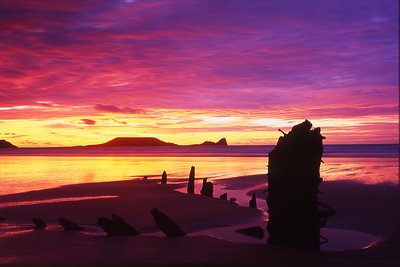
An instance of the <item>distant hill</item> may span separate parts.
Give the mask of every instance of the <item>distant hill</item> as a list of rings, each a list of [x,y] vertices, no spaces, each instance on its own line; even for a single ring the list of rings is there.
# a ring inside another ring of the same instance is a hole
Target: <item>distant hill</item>
[[[117,137],[105,143],[93,145],[88,145],[84,147],[112,147],[133,146],[178,146],[177,144],[165,142],[158,139],[154,137]],[[207,141],[201,144],[193,145],[191,146],[227,146],[227,142],[225,138],[222,138],[222,139],[215,143],[216,142]]]
[[[176,146],[176,144],[170,143],[165,142],[153,137],[117,137],[105,143],[94,145],[89,145],[85,147],[112,147],[131,146]]]
[[[0,140],[0,148],[16,148],[18,147],[5,140]]]
[[[198,145],[194,145],[197,146],[228,146],[227,142],[225,138],[223,138],[218,141],[219,142],[206,141]]]

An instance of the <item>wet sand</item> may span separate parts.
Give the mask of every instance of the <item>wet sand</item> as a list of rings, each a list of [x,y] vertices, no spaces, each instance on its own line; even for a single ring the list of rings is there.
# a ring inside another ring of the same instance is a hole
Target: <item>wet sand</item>
[[[328,219],[327,227],[340,228],[362,231],[382,237],[393,234],[400,229],[400,189],[399,184],[388,183],[372,184],[365,184],[348,180],[339,180],[335,181],[323,181],[319,187],[319,201],[332,207],[336,210],[336,215]],[[248,185],[245,190],[249,196],[254,192],[260,198],[265,199],[267,192],[267,185],[259,185],[266,180],[266,175],[254,175],[247,178],[243,177],[232,179],[219,180],[218,183],[222,184],[227,189],[238,189],[241,187],[240,180],[246,179]]]
[[[131,264],[150,263],[165,264],[206,263],[211,264],[232,263],[244,265],[253,264],[269,264],[289,266],[314,265],[334,266],[341,264],[356,266],[398,266],[399,262],[398,250],[399,246],[399,236],[393,226],[398,224],[398,202],[391,202],[398,200],[398,187],[392,185],[365,187],[363,185],[329,184],[321,188],[325,202],[338,210],[337,218],[331,222],[330,227],[361,230],[379,235],[382,241],[368,248],[342,252],[310,251],[272,247],[265,244],[255,244],[237,243],[206,236],[198,236],[190,234],[199,231],[224,226],[231,226],[259,221],[264,214],[260,210],[232,205],[223,200],[197,195],[190,195],[174,191],[180,185],[161,185],[153,180],[144,181],[134,180],[111,182],[71,185],[57,188],[0,196],[0,204],[22,201],[44,200],[75,197],[75,201],[4,207],[0,209],[0,216],[5,218],[0,224],[0,264],[90,264],[113,263]],[[108,237],[96,227],[96,219],[101,216],[110,217],[113,212],[118,214],[144,235],[134,237]],[[150,213],[150,209],[155,207],[166,213],[190,235],[182,238],[166,238],[158,232]],[[260,197],[265,190],[261,187],[266,175],[261,175],[217,181],[231,188],[242,188],[246,191],[258,190]],[[57,224],[58,217],[65,217],[89,229],[84,232],[63,232]],[[31,221],[33,217],[43,218],[49,225],[46,230],[32,231]],[[92,198],[76,201],[77,197],[116,196],[111,198]],[[366,205],[358,205],[373,197],[375,201],[366,202]],[[378,215],[380,219],[364,221]],[[14,230],[7,232],[7,227]],[[382,207],[390,205],[391,209]],[[359,212],[354,211],[355,206]]]

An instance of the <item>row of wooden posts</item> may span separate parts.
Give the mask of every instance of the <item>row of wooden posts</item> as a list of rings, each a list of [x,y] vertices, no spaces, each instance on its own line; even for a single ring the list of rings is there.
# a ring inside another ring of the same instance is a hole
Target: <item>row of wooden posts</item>
[[[190,170],[187,189],[187,193],[190,194],[195,194],[195,167],[191,165],[191,170]],[[208,182],[206,177],[203,180],[202,188],[200,192],[200,194],[206,196],[213,197],[213,186],[212,182]],[[257,194],[253,193],[251,198],[249,201],[249,207],[253,208],[257,208],[256,195]],[[161,177],[161,184],[167,184],[167,174],[165,170],[164,170]],[[227,193],[224,193],[219,196],[220,199],[228,200]],[[236,202],[236,198],[231,198],[230,197],[229,202],[233,204],[237,204]],[[143,180],[147,180],[147,176],[144,176]]]

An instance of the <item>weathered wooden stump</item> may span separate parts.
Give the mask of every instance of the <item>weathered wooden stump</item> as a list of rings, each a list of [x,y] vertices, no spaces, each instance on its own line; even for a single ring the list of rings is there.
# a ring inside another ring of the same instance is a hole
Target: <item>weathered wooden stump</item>
[[[295,247],[319,249],[320,245],[320,215],[318,209],[318,187],[322,180],[320,177],[320,165],[323,152],[323,146],[322,141],[325,137],[320,134],[320,128],[311,129],[313,125],[307,120],[302,123],[294,126],[290,132],[279,138],[278,142],[274,149],[269,153],[268,174],[268,192],[267,203],[269,211],[269,219],[267,227],[269,234],[268,244]]]

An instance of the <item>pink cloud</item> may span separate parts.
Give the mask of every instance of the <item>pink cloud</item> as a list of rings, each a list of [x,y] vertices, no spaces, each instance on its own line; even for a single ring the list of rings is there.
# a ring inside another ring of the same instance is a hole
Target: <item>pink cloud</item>
[[[95,109],[99,111],[109,112],[113,113],[132,114],[145,114],[145,110],[141,109],[133,109],[129,107],[120,107],[113,105],[107,105],[97,104],[96,106],[95,104]]]
[[[96,121],[95,120],[87,119],[81,119],[81,122],[86,125],[95,125],[96,123]]]
[[[127,122],[125,121],[120,121],[113,118],[112,120],[117,123],[125,125],[127,125]]]
[[[77,117],[90,117],[108,113],[144,115],[156,109],[195,111],[193,110],[260,113],[281,118],[301,118],[305,117],[328,118],[375,116],[395,116],[398,111],[398,3],[394,1],[295,1],[234,1],[154,1],[40,1],[29,0],[21,2],[0,1],[0,25],[3,30],[0,39],[0,55],[2,59],[0,70],[0,107],[29,106],[34,108],[27,110],[0,110],[0,119],[23,119]]]

